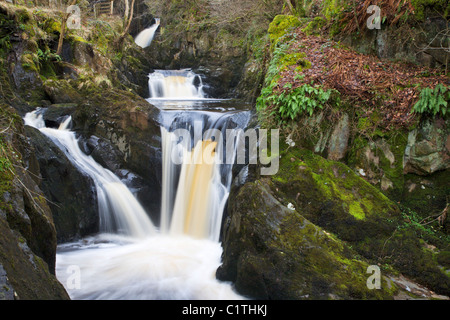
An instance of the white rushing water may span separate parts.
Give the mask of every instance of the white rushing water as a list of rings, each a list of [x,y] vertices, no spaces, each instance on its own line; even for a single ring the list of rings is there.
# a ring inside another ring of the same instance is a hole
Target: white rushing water
[[[83,172],[91,177],[96,187],[98,202],[100,221],[100,231],[108,233],[119,233],[135,237],[144,238],[156,233],[156,230],[145,211],[133,195],[117,176],[97,163],[93,158],[83,153],[79,147],[75,133],[67,129],[71,120],[70,116],[62,123],[58,129],[46,128],[42,115],[39,111],[34,111],[26,115],[24,119],[25,124],[39,129],[42,133],[54,141],[74,164]]]
[[[145,29],[138,34],[135,39],[135,43],[139,46],[143,48],[149,47],[154,37],[157,30],[160,25],[160,20],[159,18],[155,18],[155,24],[146,29]]]
[[[209,160],[203,164],[189,163],[178,165],[171,163],[169,154],[179,147],[175,135],[162,127],[163,171],[161,221],[159,228],[154,226],[145,211],[118,177],[101,166],[79,149],[75,133],[68,129],[70,117],[57,129],[46,128],[40,110],[25,115],[25,123],[36,128],[53,140],[79,169],[92,177],[98,194],[101,230],[100,234],[71,243],[59,245],[56,258],[56,275],[73,299],[133,300],[142,299],[203,299],[207,300],[224,299],[243,299],[234,292],[231,284],[217,281],[214,274],[221,263],[222,248],[219,240],[220,228],[231,181],[231,170],[223,178],[223,167],[214,162],[223,153],[212,140],[197,141],[190,151],[187,147],[181,150],[184,159],[195,159],[200,154],[208,154]],[[183,97],[203,99],[199,77],[189,71],[183,71],[175,76],[187,78],[174,81],[166,81],[162,86],[176,84],[177,90],[165,90],[161,98],[170,99],[173,92],[184,92],[171,98],[177,100]]]
[[[154,300],[158,299],[171,300],[200,300],[243,299],[234,292],[230,284],[218,282],[215,278],[215,272],[221,263],[220,259],[222,250],[220,243],[207,240],[195,239],[185,236],[164,236],[160,235],[137,241],[128,238],[122,239],[109,235],[89,239],[85,239],[80,243],[72,243],[65,246],[60,246],[57,258],[57,278],[64,284],[72,299],[133,300]]]
[[[187,100],[200,100],[205,98],[205,95],[203,91],[203,83],[201,77],[193,72],[189,69],[184,69],[180,70],[157,70],[149,75],[149,83],[150,99]]]
[[[215,242],[219,242],[223,211],[229,194],[228,185],[222,182],[221,167],[218,160],[222,153],[217,147],[217,143],[209,140],[196,142],[193,148],[189,150],[178,143],[178,135],[161,127],[163,160],[161,219],[161,231],[174,236],[185,234],[198,239],[209,239]],[[180,170],[171,158],[174,152],[180,153],[183,160]]]

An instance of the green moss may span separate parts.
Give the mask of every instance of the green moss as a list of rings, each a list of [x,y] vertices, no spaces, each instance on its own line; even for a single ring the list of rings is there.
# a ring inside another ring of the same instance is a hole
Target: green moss
[[[446,0],[411,0],[412,5],[415,9],[414,15],[416,19],[422,21],[425,19],[427,10],[429,10],[433,14],[437,12],[443,15],[444,17],[448,17],[450,10],[450,3]]]
[[[306,27],[301,30],[306,33],[308,35],[315,34],[319,34],[321,29],[327,24],[327,20],[320,16],[318,16],[308,23]]]
[[[269,36],[273,44],[276,44],[280,38],[286,34],[289,29],[297,27],[301,25],[300,21],[297,17],[289,15],[279,15],[274,18],[274,20],[270,23],[268,31],[269,35]]]
[[[349,204],[349,213],[357,219],[359,220],[363,220],[365,217],[365,213],[360,204],[356,202],[353,202]]]
[[[446,250],[448,251],[442,251],[437,254],[436,259],[438,263],[447,269],[450,269],[450,251]]]
[[[61,21],[48,17],[46,17],[44,21],[38,25],[48,34],[59,34],[61,30]]]
[[[345,2],[347,1],[339,0],[326,0],[322,1],[322,9],[321,11],[328,21],[334,18],[341,13],[343,9],[349,5]]]
[[[6,134],[10,132],[15,126],[16,119],[8,110],[10,109],[5,105],[0,105],[0,131],[6,130],[4,133],[0,134],[0,209],[3,210],[8,211],[12,209],[10,203],[5,203],[3,200],[3,195],[7,192],[11,192],[12,184],[14,177],[15,171],[13,163],[17,160],[17,155],[16,153],[6,139]]]
[[[333,232],[339,239],[347,241],[357,252],[373,263],[385,264],[396,269],[442,294],[448,294],[450,282],[443,263],[448,263],[445,252],[439,262],[437,255],[425,249],[425,242],[441,248],[448,247],[449,239],[429,226],[425,227],[419,223],[424,219],[399,209],[397,205],[376,188],[357,175],[348,167],[341,163],[327,160],[308,151],[291,148],[282,153],[279,173],[272,178],[274,193],[285,203],[291,202],[298,211],[309,220],[328,231]],[[403,138],[399,135],[394,135],[391,142],[403,143]]]
[[[267,291],[272,299],[387,299],[392,298],[396,289],[383,285],[381,290],[368,290],[366,284],[367,276],[366,272],[368,265],[359,254],[342,241],[334,234],[328,232],[316,225],[305,219],[305,207],[300,207],[295,211],[283,211],[266,193],[268,185],[273,191],[278,185],[269,186],[264,180],[246,184],[240,191],[233,204],[233,222],[239,220],[237,234],[227,245],[225,249],[225,263],[229,269],[230,258],[236,265],[238,275],[236,285],[238,289],[245,287],[259,293]],[[298,162],[289,159],[287,163],[293,164],[287,171],[293,171],[295,166],[302,162],[297,158]],[[229,255],[229,250],[237,250],[239,256]],[[251,279],[244,277],[251,270]],[[287,198],[276,197],[284,202]],[[254,283],[261,283],[256,288]],[[314,189],[309,184],[307,188]],[[230,249],[231,244],[236,248]],[[308,170],[306,167],[299,170]],[[240,272],[245,275],[239,276]]]
[[[26,53],[21,56],[21,60],[22,66],[25,70],[29,71],[33,71],[39,73],[40,69],[39,68],[39,57],[34,53]]]
[[[32,16],[29,11],[25,8],[20,8],[20,7],[14,12],[15,20],[19,23],[26,23],[31,20],[32,20]]]
[[[301,52],[293,52],[295,53],[291,53],[283,55],[280,59],[279,64],[280,64],[279,71],[283,71],[287,70],[290,66],[294,66],[295,64],[295,71],[299,73],[304,69],[310,68],[312,63],[305,59],[306,56],[307,55]]]

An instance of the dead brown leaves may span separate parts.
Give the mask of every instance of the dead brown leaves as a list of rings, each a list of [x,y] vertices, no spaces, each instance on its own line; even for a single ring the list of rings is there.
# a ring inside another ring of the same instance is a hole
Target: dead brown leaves
[[[345,26],[341,33],[346,34],[350,34],[365,29],[366,23],[368,19],[373,13],[367,11],[370,6],[375,5],[380,8],[386,21],[386,23],[390,25],[395,24],[404,16],[414,12],[414,8],[410,0],[366,0],[362,1],[355,1],[355,7],[350,11],[345,12],[339,23]]]
[[[377,110],[382,117],[383,127],[388,130],[394,127],[402,127],[409,126],[414,116],[410,111],[419,98],[421,88],[426,87],[434,88],[438,83],[449,84],[449,78],[444,75],[436,75],[440,72],[423,67],[419,67],[408,64],[383,61],[374,56],[361,54],[341,45],[336,42],[316,36],[308,36],[299,29],[296,42],[290,47],[293,52],[306,52],[306,59],[311,62],[311,67],[301,72],[305,77],[298,81],[294,66],[280,74],[282,80],[278,88],[283,88],[283,83],[292,83],[294,88],[304,84],[320,84],[326,89],[334,89],[340,92],[342,98],[360,110],[359,114],[367,115]]]

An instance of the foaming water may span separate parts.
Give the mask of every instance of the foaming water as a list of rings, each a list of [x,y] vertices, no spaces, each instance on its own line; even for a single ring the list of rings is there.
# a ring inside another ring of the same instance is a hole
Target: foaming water
[[[102,235],[101,237],[93,238],[83,243],[74,243],[59,247],[59,252],[56,257],[56,271],[58,279],[64,284],[71,298],[78,300],[91,300],[95,299],[106,300],[156,300],[160,299],[169,300],[230,300],[244,298],[233,291],[231,284],[220,282],[215,278],[216,269],[220,266],[222,249],[220,243],[208,240],[195,239],[183,236],[166,236],[160,235],[138,241],[128,238],[119,238],[113,235]],[[76,266],[79,277],[74,272],[72,266]]]
[[[156,230],[145,211],[137,200],[121,180],[111,171],[104,168],[91,157],[83,153],[78,144],[78,140],[73,132],[68,129],[71,119],[69,116],[57,129],[45,127],[45,123],[40,109],[27,114],[24,119],[26,125],[31,126],[39,130],[56,144],[66,155],[71,162],[81,171],[88,175],[93,181],[96,187],[98,202],[98,208],[100,219],[100,230],[103,232],[115,232],[128,235],[134,237],[144,238],[156,233]]]
[[[150,99],[159,99],[182,100],[200,100],[205,98],[205,95],[203,91],[203,83],[201,77],[193,72],[189,69],[183,69],[181,70],[157,70],[149,75],[149,83]]]

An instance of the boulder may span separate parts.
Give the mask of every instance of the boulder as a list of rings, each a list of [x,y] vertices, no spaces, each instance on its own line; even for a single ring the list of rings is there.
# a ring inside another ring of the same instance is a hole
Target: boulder
[[[367,286],[367,272],[368,264],[358,259],[356,253],[334,236],[307,220],[293,207],[284,205],[274,197],[268,184],[263,180],[245,184],[232,202],[224,240],[224,261],[217,273],[219,280],[234,281],[236,289],[239,293],[252,298],[284,300],[289,299],[391,299],[395,290],[390,280],[384,278],[382,290],[370,290]]]
[[[128,92],[116,90],[108,92],[107,98],[99,100],[94,99],[85,101],[84,105],[79,107],[73,115],[74,130],[90,140],[92,154],[94,158],[117,173],[117,169],[125,169],[142,178],[145,184],[140,187],[139,199],[146,209],[152,216],[152,220],[156,221],[159,217],[161,190],[161,148],[159,114],[159,110],[145,100]],[[106,152],[100,147],[95,147],[96,143],[104,144],[105,148],[111,152]]]
[[[438,171],[450,168],[450,132],[448,122],[442,119],[425,119],[418,127],[409,133],[403,159],[404,173],[414,173],[420,175],[429,175]]]
[[[282,299],[311,297],[316,298],[380,298],[393,297],[389,282],[383,283],[385,291],[370,292],[361,284],[366,265],[389,265],[388,270],[394,269],[417,282],[440,294],[450,295],[450,278],[432,257],[435,253],[420,240],[421,229],[417,225],[405,223],[405,217],[397,205],[343,163],[325,159],[307,150],[287,147],[281,155],[279,172],[269,178],[249,182],[238,191],[230,194],[228,216],[223,235],[224,242],[223,265],[218,271],[218,278],[234,282],[239,292],[253,297]],[[441,243],[439,250],[445,250],[445,245],[436,238],[432,243]],[[347,270],[352,270],[353,279],[347,274]],[[313,248],[321,248],[316,253]]]
[[[99,220],[96,194],[94,185],[90,177],[82,173],[74,166],[63,152],[47,137],[38,130],[31,127],[26,127],[26,133],[34,147],[36,155],[40,165],[40,173],[42,177],[42,182],[41,186],[49,202],[57,232],[57,238],[59,242],[64,242],[88,235],[97,232]]]

